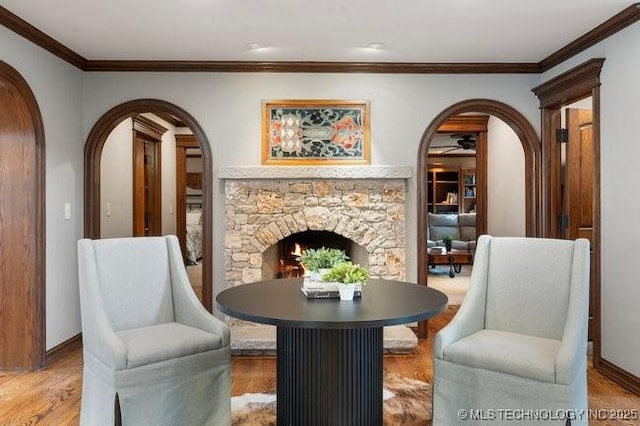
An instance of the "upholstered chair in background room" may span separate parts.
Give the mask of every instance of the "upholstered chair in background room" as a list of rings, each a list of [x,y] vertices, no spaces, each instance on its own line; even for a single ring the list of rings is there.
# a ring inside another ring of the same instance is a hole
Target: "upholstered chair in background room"
[[[589,273],[589,242],[583,238],[573,241],[552,239],[493,237],[484,235],[479,238],[468,292],[459,310],[451,322],[436,335],[434,343],[434,374],[433,425],[469,424],[473,415],[490,421],[473,420],[473,424],[511,424],[503,416],[519,416],[524,413],[556,416],[558,421],[533,421],[529,424],[565,424],[563,411],[557,416],[556,410],[587,410],[587,336]],[[587,424],[586,416],[572,420],[571,424]],[[503,409],[520,410],[500,413]]]
[[[83,339],[84,370],[81,415],[81,425],[113,425],[120,411],[123,425],[230,425],[230,352],[228,327],[205,310],[193,291],[187,276],[177,238],[173,236],[92,240],[78,241],[80,295]]]

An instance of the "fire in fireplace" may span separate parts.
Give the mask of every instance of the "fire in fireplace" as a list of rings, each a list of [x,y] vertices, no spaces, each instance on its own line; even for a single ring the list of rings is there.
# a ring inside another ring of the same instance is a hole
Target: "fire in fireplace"
[[[334,248],[340,249],[346,252],[349,257],[354,263],[358,263],[366,267],[368,264],[368,256],[365,249],[353,241],[333,232],[327,231],[304,231],[306,232],[295,233],[281,240],[267,249],[263,254],[262,274],[263,279],[286,278],[302,277],[305,273],[304,269],[296,259],[301,254],[302,250],[310,248],[316,249],[321,247]]]

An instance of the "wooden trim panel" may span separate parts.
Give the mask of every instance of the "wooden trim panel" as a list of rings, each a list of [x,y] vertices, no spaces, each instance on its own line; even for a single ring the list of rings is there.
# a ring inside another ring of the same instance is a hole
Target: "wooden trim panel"
[[[461,116],[450,117],[441,126],[438,130],[439,133],[447,132],[454,133],[477,132],[486,132],[489,118],[489,115],[459,115]]]
[[[157,122],[156,122],[142,115],[137,115],[132,117],[133,123],[133,130],[141,133],[152,138],[157,141],[160,142],[163,134],[169,130]]]
[[[0,244],[19,253],[22,268],[18,268],[21,276],[11,276],[16,270],[12,259],[3,258],[0,270],[4,275],[0,278],[0,298],[3,304],[0,325],[0,339],[13,343],[0,350],[0,369],[15,370],[35,370],[44,366],[46,345],[45,262],[46,246],[45,223],[46,218],[45,203],[45,134],[41,113],[36,99],[27,82],[17,70],[0,60],[0,85],[9,100],[1,104],[3,120],[10,120],[0,124],[8,132],[13,134],[15,142],[22,144],[21,149],[8,151],[15,153],[4,159],[5,163],[14,160],[21,162],[5,184],[15,185],[16,190],[26,195],[23,217],[15,217],[19,212],[13,208],[3,211],[5,225],[19,222],[23,225],[18,237],[11,238],[3,233],[3,239]],[[1,201],[8,203],[17,200],[7,193],[8,198]]]
[[[549,107],[555,105],[567,104],[589,95],[588,93],[591,89],[600,85],[600,73],[605,60],[604,58],[594,58],[565,72],[550,80],[533,88],[532,91],[539,99],[541,108]]]
[[[200,148],[200,145],[196,139],[193,134],[175,134],[176,144],[177,147],[188,148]]]
[[[327,62],[305,61],[277,61],[269,62],[247,61],[156,61],[134,60],[88,60],[84,70],[102,72],[106,71],[129,72],[230,72],[311,73],[367,73],[390,74],[484,74],[539,73],[539,67],[537,63],[426,63],[392,62]]]
[[[51,349],[47,351],[45,357],[46,361],[46,365],[49,366],[55,362],[65,357],[70,355],[78,350],[82,348],[82,333],[80,333],[63,342]]]
[[[598,370],[601,373],[606,377],[638,396],[640,396],[640,378],[621,368],[606,360],[601,358]]]

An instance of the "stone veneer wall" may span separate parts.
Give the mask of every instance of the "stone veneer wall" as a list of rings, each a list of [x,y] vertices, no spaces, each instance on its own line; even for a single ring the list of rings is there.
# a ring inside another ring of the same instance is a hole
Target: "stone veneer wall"
[[[308,230],[318,230],[331,231],[353,240],[365,248],[369,257],[369,270],[372,277],[401,280],[406,278],[406,242],[405,221],[406,179],[227,179],[225,183],[225,208],[226,222],[225,245],[225,276],[229,286],[258,281],[262,279],[262,253],[270,246],[291,234]]]

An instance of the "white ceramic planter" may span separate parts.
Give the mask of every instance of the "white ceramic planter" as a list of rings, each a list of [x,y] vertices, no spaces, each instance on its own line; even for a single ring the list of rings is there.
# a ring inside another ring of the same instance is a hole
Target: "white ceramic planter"
[[[350,284],[340,283],[339,282],[338,287],[340,298],[340,300],[346,300],[344,301],[353,300],[355,291],[355,284]]]
[[[321,268],[317,271],[309,271],[309,277],[312,281],[321,282],[324,275],[331,271],[331,269],[329,268]]]

